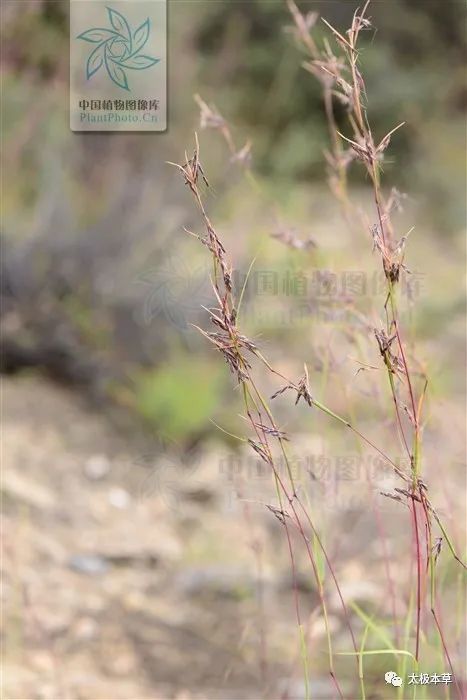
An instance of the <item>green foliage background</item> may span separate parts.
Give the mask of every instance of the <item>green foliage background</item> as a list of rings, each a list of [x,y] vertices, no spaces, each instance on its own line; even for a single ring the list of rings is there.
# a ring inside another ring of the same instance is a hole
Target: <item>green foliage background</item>
[[[177,248],[183,225],[192,226],[194,214],[175,175],[164,162],[182,159],[198,120],[193,92],[214,103],[232,125],[237,144],[252,138],[255,170],[273,200],[280,201],[286,211],[310,229],[323,214],[319,191],[324,180],[327,131],[319,86],[301,67],[302,57],[286,27],[291,23],[285,4],[279,0],[169,2],[169,131],[165,134],[71,134],[68,123],[68,3],[45,0],[6,2],[3,20],[3,128],[6,176],[3,188],[3,235],[13,276],[14,302],[21,318],[20,344],[28,348],[56,336],[78,357],[97,365],[106,383],[148,422],[166,431],[165,411],[170,413],[175,438],[184,432],[175,419],[183,414],[187,436],[198,435],[212,404],[185,411],[183,385],[198,381],[221,405],[226,393],[217,379],[209,388],[190,368],[169,373],[175,389],[171,398],[160,382],[160,367],[173,366],[173,337],[180,343],[180,334],[161,313],[152,325],[141,322],[142,297],[136,282],[146,270],[162,265],[169,255],[194,261],[192,249]],[[370,15],[377,30],[366,31],[360,57],[366,78],[371,123],[379,139],[402,120],[407,124],[392,141],[390,154],[384,165],[386,184],[406,191],[416,204],[419,241],[427,228],[444,254],[461,255],[465,216],[465,116],[467,101],[465,78],[465,5],[457,0],[390,0],[371,3]],[[237,265],[247,267],[268,224],[252,194],[226,164],[226,152],[217,135],[211,133],[204,139],[203,150],[214,185],[209,205],[222,223],[242,218],[249,223],[241,231],[245,244],[237,253]],[[340,29],[347,27],[358,2],[300,2],[301,9],[317,11]],[[191,366],[193,353],[205,352],[204,344],[182,336],[183,351],[176,361]],[[442,332],[442,315],[430,307],[418,322],[421,327]],[[456,295],[436,307],[464,309]],[[350,170],[355,185],[366,186],[358,168]],[[275,256],[265,244],[261,252],[263,264]],[[267,334],[281,339],[282,330],[267,327]],[[320,22],[316,28],[318,41],[323,31]],[[281,249],[282,262],[288,265],[286,253]],[[234,230],[231,242],[241,240]]]

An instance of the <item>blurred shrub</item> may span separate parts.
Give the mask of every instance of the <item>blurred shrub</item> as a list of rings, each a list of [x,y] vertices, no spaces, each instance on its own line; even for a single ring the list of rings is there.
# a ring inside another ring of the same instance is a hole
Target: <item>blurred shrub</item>
[[[197,437],[205,430],[218,405],[225,376],[222,365],[211,362],[205,358],[188,356],[184,358],[176,357],[152,370],[140,372],[135,383],[135,399],[137,410],[149,425],[156,427],[161,438],[178,442]]]
[[[186,134],[193,124],[192,92],[201,92],[208,101],[212,100],[245,138],[250,135],[254,142],[255,168],[281,181],[323,177],[324,163],[323,152],[328,140],[320,91],[316,82],[301,69],[301,55],[293,44],[292,36],[284,30],[290,22],[284,0],[237,2],[228,0],[208,1],[176,5],[170,10],[169,27],[171,116],[168,140],[177,141],[177,134]],[[448,137],[460,153],[466,141],[462,137],[467,99],[464,76],[465,35],[465,5],[456,1],[440,3],[436,0],[395,0],[371,3],[370,12],[378,32],[368,31],[361,57],[371,104],[371,121],[380,136],[404,119],[408,123],[391,143],[391,154],[398,167],[393,183],[415,194],[428,190],[437,200],[436,225],[445,232],[453,231],[465,217],[454,201],[458,192],[446,193],[446,182],[465,183],[465,166],[456,158],[445,157],[433,164],[426,154],[443,152],[443,141]],[[61,83],[63,94],[68,88],[64,55],[67,51],[67,7],[48,0],[21,2],[21,12],[12,3],[5,14],[3,51],[6,95],[11,106],[6,113],[6,124],[16,125],[17,134],[8,133],[12,158],[22,164],[21,180],[35,167],[34,146],[43,142],[36,138],[47,125],[58,135],[57,120],[67,95],[57,96],[43,114],[48,99],[42,85]],[[338,27],[348,26],[352,15],[359,3],[355,0],[336,2],[297,0],[302,9],[316,11]],[[126,160],[138,160],[139,144],[145,143],[144,153],[158,150],[165,137],[132,139],[119,134],[117,152],[127,144]],[[74,134],[70,143],[70,162],[79,151],[86,155],[84,140]],[[38,183],[26,182],[21,188],[26,195],[33,196]],[[95,146],[104,141],[97,135],[86,135],[86,143]],[[39,107],[33,113],[24,107],[32,95]],[[89,158],[86,163],[87,178],[99,173],[99,164],[89,168]],[[18,151],[27,143],[28,161],[18,158]],[[11,85],[20,76],[23,94]],[[319,43],[322,25],[319,21],[314,29]],[[38,84],[41,88],[41,101],[32,91]],[[105,143],[115,145],[115,139],[107,134]],[[390,182],[392,163],[385,165]],[[106,167],[106,178],[116,168]],[[39,125],[31,124],[37,112]],[[52,137],[46,149],[53,149]],[[455,140],[447,134],[454,129]]]
[[[198,434],[222,392],[220,378],[203,362],[167,360],[176,332],[156,297],[149,324],[143,312],[161,280],[157,276],[150,287],[138,284],[141,271],[161,267],[163,256],[175,254],[174,241],[184,227],[197,228],[186,208],[185,195],[165,161],[182,158],[195,122],[194,91],[215,104],[232,124],[238,145],[252,137],[255,170],[262,171],[265,187],[301,229],[300,236],[315,235],[320,220],[333,223],[316,183],[324,178],[323,150],[328,140],[320,92],[315,81],[301,69],[301,55],[284,29],[290,22],[284,0],[275,1],[171,3],[169,19],[170,128],[166,134],[71,134],[67,120],[68,86],[68,5],[50,0],[27,0],[6,4],[3,16],[2,68],[4,153],[3,222],[3,313],[12,329],[11,371],[19,371],[24,365],[45,367],[52,376],[107,385],[108,381],[125,387],[130,366],[140,370],[129,404],[153,427],[176,439]],[[372,3],[370,13],[379,32],[368,32],[361,56],[371,104],[371,120],[379,136],[404,119],[408,123],[391,142],[391,157],[383,164],[390,180],[417,199],[428,224],[426,232],[457,233],[465,221],[465,113],[467,98],[464,77],[464,4],[434,0],[393,0]],[[262,264],[293,265],[281,247],[274,248],[267,237],[274,224],[269,212],[256,212],[255,196],[247,182],[243,189],[233,188],[233,168],[225,168],[225,147],[214,134],[207,134],[202,143],[213,185],[209,202],[222,222],[245,220],[245,266],[258,252],[258,234],[263,233]],[[339,28],[347,26],[358,1],[297,2],[303,9],[316,10]],[[232,252],[241,267],[242,236],[230,236],[240,247]],[[251,330],[274,332],[267,318]],[[319,265],[319,250],[313,253],[315,266]],[[417,216],[419,231],[427,223]],[[275,334],[286,335],[286,323]]]
[[[323,150],[328,139],[320,91],[317,85],[301,68],[301,57],[290,36],[283,31],[289,20],[283,3],[256,0],[246,3],[221,2],[206,3],[206,10],[198,25],[196,41],[203,60],[200,67],[201,81],[210,88],[207,99],[212,98],[226,117],[253,137],[256,166],[265,173],[283,178],[322,178],[324,166]],[[391,155],[397,163],[397,184],[414,192],[415,187],[422,193],[426,185],[433,191],[438,183],[444,193],[446,180],[465,182],[465,166],[459,169],[457,159],[445,159],[429,170],[418,166],[421,149],[439,151],[447,130],[458,124],[463,129],[466,102],[463,72],[465,41],[465,7],[459,2],[440,3],[427,0],[392,0],[372,4],[369,10],[378,33],[369,30],[360,56],[370,97],[371,121],[377,134],[381,136],[403,120],[408,124],[391,143]],[[358,2],[299,2],[301,9],[317,11],[337,27],[348,26]],[[455,221],[447,213],[454,203],[454,196],[444,202],[437,224],[447,231],[463,220],[463,213]],[[429,131],[430,144],[425,136],[425,124],[428,120],[438,127]],[[319,22],[313,30],[319,43],[322,30]],[[465,141],[461,137],[456,146],[461,149]],[[386,170],[391,170],[391,163],[386,163]]]

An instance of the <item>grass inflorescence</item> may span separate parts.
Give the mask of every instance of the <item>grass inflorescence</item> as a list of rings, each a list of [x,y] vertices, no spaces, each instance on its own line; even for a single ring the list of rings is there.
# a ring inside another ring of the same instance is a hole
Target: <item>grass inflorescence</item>
[[[423,644],[430,634],[426,611],[430,614],[444,658],[452,674],[456,691],[462,698],[439,610],[437,583],[437,561],[444,542],[459,565],[465,568],[433,503],[424,474],[423,443],[424,413],[429,382],[412,344],[408,342],[401,318],[398,288],[402,272],[409,274],[405,258],[410,230],[398,235],[392,218],[404,197],[394,187],[386,194],[382,168],[386,151],[402,122],[381,137],[374,134],[370,124],[366,86],[360,63],[360,34],[371,29],[371,20],[367,15],[368,3],[354,14],[350,28],[342,33],[323,19],[329,35],[319,43],[312,34],[320,18],[313,12],[303,15],[293,0],[286,0],[293,22],[291,32],[305,55],[303,66],[322,86],[324,107],[329,127],[329,143],[326,153],[329,186],[339,203],[352,235],[362,231],[379,260],[386,287],[385,300],[380,316],[385,320],[377,327],[367,324],[369,341],[376,344],[393,409],[393,422],[405,460],[395,457],[360,429],[354,416],[347,418],[321,400],[310,380],[306,363],[301,377],[291,379],[273,367],[258,345],[241,329],[243,290],[234,289],[231,263],[226,246],[210,218],[203,192],[210,187],[201,159],[198,135],[192,155],[185,154],[184,162],[176,165],[197,206],[203,228],[202,232],[186,231],[208,249],[212,259],[212,287],[216,305],[206,309],[210,328],[198,329],[224,360],[239,387],[250,434],[239,438],[269,467],[275,485],[277,501],[265,505],[284,529],[294,586],[295,612],[300,634],[300,646],[308,698],[309,676],[307,629],[299,606],[296,547],[299,540],[304,548],[314,578],[326,632],[328,668],[338,698],[346,695],[335,667],[341,654],[355,656],[360,696],[365,698],[364,658],[390,654],[400,675],[406,674],[409,661],[413,670],[419,668]],[[387,463],[399,483],[390,491],[381,491],[381,497],[390,499],[401,505],[401,517],[408,517],[413,543],[411,564],[414,573],[411,590],[407,592],[407,612],[404,620],[399,620],[395,602],[395,583],[390,573],[386,539],[388,534],[381,531],[389,587],[393,601],[393,637],[365,611],[353,604],[351,611],[342,594],[334,564],[309,506],[298,490],[290,464],[288,445],[293,438],[278,426],[270,401],[290,394],[294,404],[303,403],[312,411],[318,411],[355,437]],[[231,161],[240,164],[258,196],[265,196],[251,171],[251,142],[237,150],[230,127],[219,111],[196,96],[201,112],[201,127],[218,130],[227,144]],[[334,587],[339,597],[351,647],[349,651],[336,651],[330,626],[326,589]],[[372,191],[373,211],[369,215],[353,202],[347,182],[350,165],[363,168]],[[308,250],[316,245],[311,239],[303,241],[285,226],[272,235],[296,250]],[[265,371],[278,385],[269,399],[260,390],[257,374]],[[346,127],[337,127],[336,106],[345,112]],[[286,465],[285,477],[278,465],[278,454]],[[359,641],[354,627],[356,620],[363,631]],[[381,644],[367,648],[370,636]],[[276,221],[281,218],[275,206]]]

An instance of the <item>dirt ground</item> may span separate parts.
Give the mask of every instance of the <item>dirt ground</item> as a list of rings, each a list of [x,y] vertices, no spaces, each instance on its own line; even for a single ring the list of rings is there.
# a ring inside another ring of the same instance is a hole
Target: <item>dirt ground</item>
[[[116,699],[260,698],[267,688],[285,686],[291,669],[279,661],[290,636],[288,598],[284,593],[279,608],[276,600],[288,581],[264,579],[259,588],[249,534],[243,521],[220,500],[215,485],[203,482],[203,469],[198,470],[196,481],[182,493],[171,475],[172,464],[167,466],[165,484],[154,476],[153,465],[158,456],[126,440],[124,435],[74,393],[32,376],[3,382],[3,526],[5,546],[3,562],[4,630],[4,697],[10,699]],[[264,595],[276,611],[272,644],[265,640],[265,620],[257,621],[264,607]],[[264,660],[266,656],[276,658],[273,667]],[[274,531],[278,528],[271,518],[267,519]]]
[[[290,567],[282,525],[264,505],[270,497],[270,479],[256,479],[257,495],[248,491],[242,500],[242,484],[230,479],[228,462],[219,444],[204,445],[201,454],[192,453],[189,460],[155,446],[157,440],[128,438],[126,431],[76,393],[32,375],[3,381],[2,482],[4,552],[2,566],[3,621],[3,697],[9,700],[239,700],[304,699]],[[326,532],[345,532],[347,537],[329,541],[331,557],[339,556],[339,577],[344,597],[391,615],[381,562],[381,544],[369,511],[351,500],[337,520],[319,513]],[[324,632],[317,594],[309,577],[307,562],[297,561],[300,606],[312,640],[312,697],[333,700],[336,692],[326,673]],[[337,648],[346,649],[349,643],[339,601],[334,594],[329,600],[329,622]],[[398,504],[387,503],[391,537],[406,538],[408,532]],[[400,582],[407,573],[394,557],[393,577]],[[437,434],[427,441],[429,453],[436,454]],[[442,475],[433,459],[432,481]],[[382,676],[377,668],[375,682],[381,688]],[[317,436],[316,453],[324,450]],[[316,507],[327,499],[318,495]],[[403,599],[395,601],[403,613]],[[344,691],[352,698],[352,685]],[[387,697],[378,691],[372,698]],[[455,509],[462,507],[462,493]]]

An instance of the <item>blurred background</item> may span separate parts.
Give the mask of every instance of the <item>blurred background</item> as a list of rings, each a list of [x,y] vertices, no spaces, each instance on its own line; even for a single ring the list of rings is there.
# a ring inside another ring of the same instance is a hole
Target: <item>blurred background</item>
[[[5,1],[2,14],[3,172],[1,319],[2,323],[4,580],[4,695],[9,698],[217,699],[304,698],[290,568],[283,528],[265,504],[274,503],[274,490],[265,468],[230,435],[247,435],[240,394],[222,360],[192,325],[207,326],[204,306],[211,304],[208,252],[182,229],[201,231],[201,223],[180,174],[166,162],[183,162],[199,133],[202,160],[210,185],[206,193],[207,207],[233,262],[237,289],[255,260],[245,293],[242,327],[284,373],[296,379],[308,364],[313,392],[335,410],[349,416],[385,450],[398,452],[383,371],[359,365],[379,366],[378,350],[361,316],[378,328],[383,319],[384,288],[368,231],[349,231],[327,188],[325,156],[328,138],[320,87],[300,66],[303,58],[286,26],[291,24],[285,5],[278,0],[169,2],[169,128],[165,134],[72,134],[68,124],[68,3],[44,0]],[[383,167],[387,185],[407,194],[394,225],[401,236],[411,229],[401,300],[410,348],[430,378],[424,469],[431,496],[459,548],[465,535],[465,146],[465,6],[455,0],[387,0],[369,6],[376,31],[365,32],[361,57],[373,130],[380,138],[402,120],[407,123],[393,138]],[[307,496],[347,598],[386,622],[394,637],[383,554],[390,563],[397,619],[407,607],[408,520],[403,506],[378,495],[394,485],[383,463],[327,419],[283,396],[276,407],[279,424],[290,434],[298,479]],[[299,554],[300,598],[316,653],[312,653],[312,698],[334,698],[326,673],[324,632],[312,576]],[[446,631],[460,677],[463,664],[462,585],[446,549],[441,556]],[[201,129],[194,93],[217,108],[230,125],[238,152],[251,140],[253,183],[215,129]],[[341,31],[349,26],[357,2],[300,2],[302,10],[316,10]],[[342,612],[330,589],[331,623],[337,649],[349,650]],[[351,170],[353,198],[373,218],[367,182],[357,168]],[[385,698],[385,659],[367,665],[373,698]],[[359,696],[348,661],[340,668],[347,697]],[[431,672],[448,670],[435,643],[427,652]],[[260,373],[260,384],[269,395],[279,387]],[[318,22],[315,32],[319,41],[326,28]],[[285,233],[298,245],[284,246]]]

